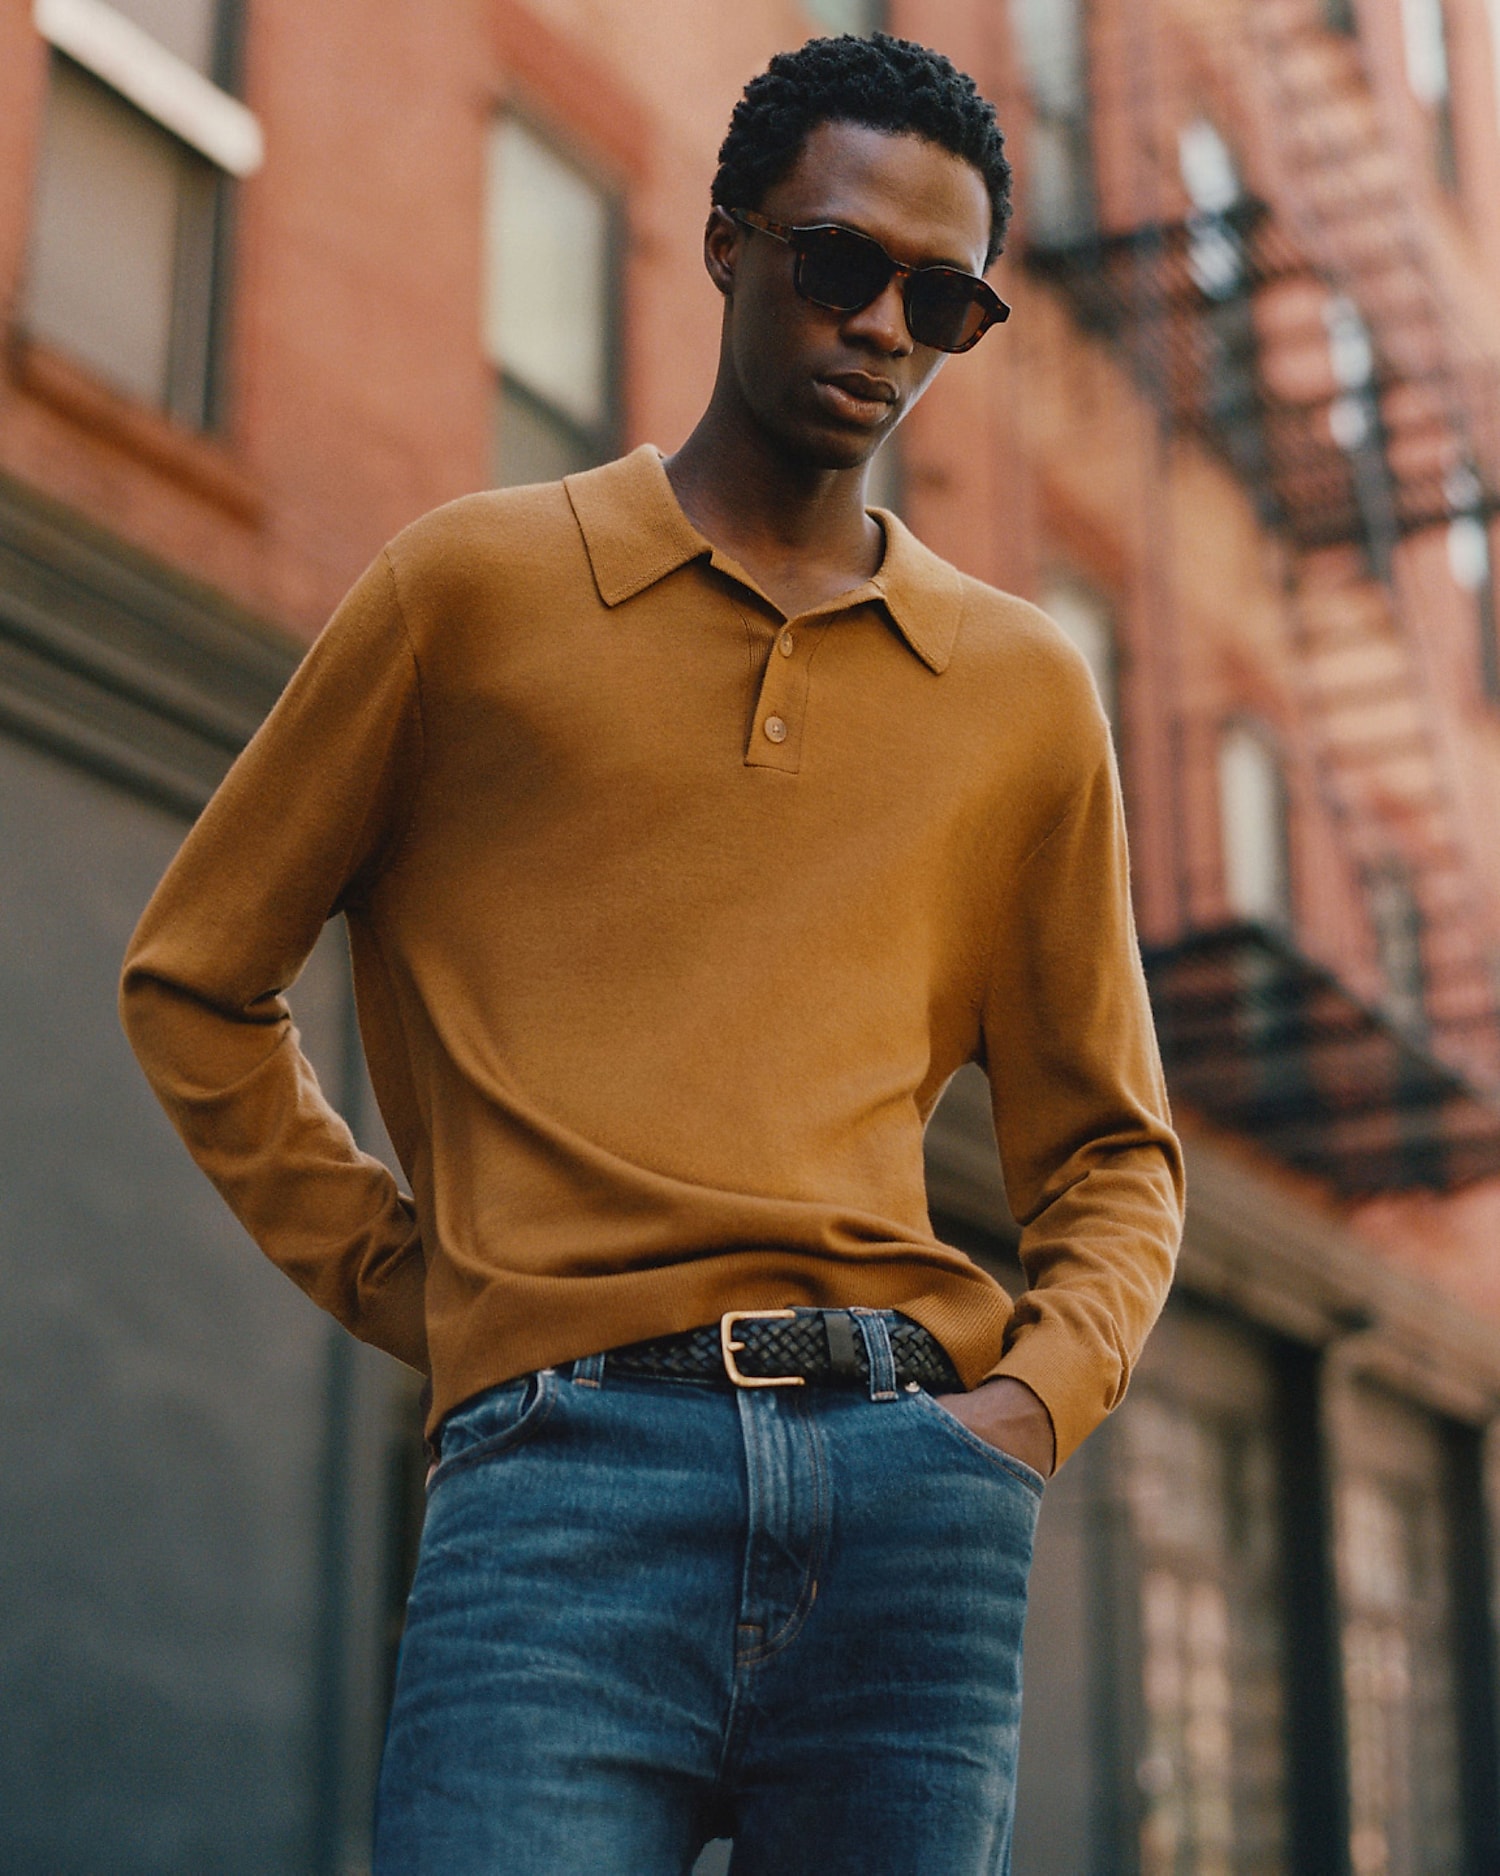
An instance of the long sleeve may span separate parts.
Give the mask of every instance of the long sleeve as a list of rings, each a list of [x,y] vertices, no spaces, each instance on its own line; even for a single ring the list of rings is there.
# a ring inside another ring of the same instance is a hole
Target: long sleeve
[[[1008,1195],[1021,1229],[1020,1256],[1028,1287],[1019,1298],[996,1373],[1020,1378],[1038,1394],[1052,1415],[1059,1464],[1123,1397],[1134,1361],[1166,1298],[1181,1230],[1183,1183],[1180,1151],[1173,1132],[1132,918],[1124,828],[1113,762],[1107,749],[1057,821],[1019,868],[997,932],[983,1017],[983,1044]]]
[[[355,1334],[425,1372],[424,1265],[413,1208],[383,1164],[362,1153],[324,1096],[301,1049],[284,992],[300,972],[327,918],[359,897],[399,845],[422,766],[422,731],[418,675],[387,556],[381,555],[355,585],[185,841],[140,921],[127,955],[121,990],[122,1020],[141,1064],[190,1152],[270,1259]]]

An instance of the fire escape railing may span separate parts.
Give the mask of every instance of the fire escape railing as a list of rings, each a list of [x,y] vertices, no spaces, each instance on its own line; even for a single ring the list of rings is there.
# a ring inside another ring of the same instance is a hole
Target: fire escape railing
[[[1384,129],[1355,42],[1330,30],[1313,0],[1251,1],[1246,57],[1280,147],[1270,168],[1277,196],[1027,251],[1027,271],[1062,294],[1081,328],[1109,343],[1175,434],[1195,438],[1230,468],[1265,526],[1287,544],[1287,615],[1300,703],[1323,799],[1360,885],[1397,868],[1411,880],[1421,927],[1424,1003],[1416,1021],[1361,994],[1279,934],[1252,925],[1188,932],[1147,959],[1169,1073],[1179,1096],[1351,1196],[1418,1185],[1443,1188],[1500,1173],[1500,1003],[1478,865],[1459,808],[1426,646],[1402,568],[1402,544],[1460,519],[1486,527],[1500,508],[1500,379],[1461,342],[1427,275],[1404,178],[1392,168]]]
[[[1500,1107],[1379,1010],[1355,997],[1336,974],[1304,957],[1285,936],[1251,923],[1192,935],[1144,955],[1161,1045],[1174,1095],[1307,1174],[1320,1177],[1351,1200],[1412,1187],[1445,1190],[1500,1173]]]
[[[1095,236],[1061,248],[1030,247],[1023,258],[1029,272],[1061,290],[1084,329],[1114,343],[1178,429],[1198,436],[1246,483],[1263,521],[1303,552],[1347,546],[1369,549],[1378,487],[1383,484],[1398,539],[1449,524],[1455,515],[1452,463],[1461,453],[1443,404],[1447,379],[1413,377],[1377,355],[1368,382],[1354,395],[1333,378],[1300,396],[1272,384],[1267,353],[1284,355],[1284,381],[1297,374],[1297,356],[1327,353],[1327,284],[1262,201],[1246,200],[1221,213]],[[1481,423],[1490,462],[1500,456],[1500,407],[1494,386],[1473,370],[1465,386],[1466,407]],[[1500,484],[1472,466],[1465,484],[1462,511],[1480,518],[1500,512]]]

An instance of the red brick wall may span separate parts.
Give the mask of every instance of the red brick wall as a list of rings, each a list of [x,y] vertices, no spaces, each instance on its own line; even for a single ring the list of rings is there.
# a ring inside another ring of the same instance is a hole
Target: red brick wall
[[[498,104],[514,102],[620,193],[625,211],[625,440],[677,445],[704,404],[715,367],[719,307],[701,264],[701,234],[715,152],[740,84],[811,25],[791,0],[466,0],[462,3],[250,0],[245,95],[266,129],[267,164],[239,193],[228,427],[213,441],[180,434],[60,360],[28,351],[16,326],[46,54],[20,5],[0,10],[0,294],[9,332],[0,389],[0,467],[229,593],[288,631],[311,637],[351,577],[384,539],[420,511],[486,481],[491,379],[479,348],[480,222],[484,127]],[[941,375],[902,437],[909,518],[931,545],[982,577],[1034,594],[1048,570],[1071,568],[1111,597],[1119,617],[1123,679],[1122,760],[1133,825],[1140,918],[1148,939],[1221,916],[1223,903],[1213,752],[1223,720],[1248,709],[1272,727],[1288,757],[1299,940],[1368,991],[1374,982],[1371,938],[1344,847],[1320,795],[1281,592],[1283,558],[1227,469],[1198,449],[1168,442],[1120,362],[1006,258],[996,277],[1016,310],[1010,325]],[[1253,185],[1274,194],[1265,112],[1218,3],[1160,0],[1154,15],[1127,0],[1096,0],[1094,38],[1100,197],[1108,226],[1182,210],[1174,134],[1187,115],[1206,106],[1239,142]],[[1444,285],[1477,346],[1500,354],[1500,130],[1484,0],[1451,0],[1463,192],[1451,200],[1425,177],[1425,128],[1403,89],[1397,0],[1364,0],[1369,58],[1438,238]],[[1477,834],[1487,929],[1500,934],[1500,714],[1479,695],[1470,602],[1448,578],[1440,535],[1411,553],[1409,566],[1464,811]],[[1372,1238],[1500,1313],[1495,1194],[1389,1203],[1365,1212]],[[946,49],[1000,100],[1018,164],[1026,164],[1026,109],[999,0],[895,0],[893,25]]]

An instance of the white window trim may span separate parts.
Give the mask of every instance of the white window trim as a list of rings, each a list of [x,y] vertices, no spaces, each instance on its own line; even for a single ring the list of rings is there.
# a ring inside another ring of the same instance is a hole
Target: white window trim
[[[229,174],[244,178],[262,167],[265,142],[259,121],[251,111],[102,0],[35,0],[33,20],[40,37],[128,99],[131,103]]]
[[[1448,24],[1442,0],[1402,0],[1401,11],[1408,82],[1413,94],[1424,107],[1433,109],[1446,103],[1451,98],[1451,51],[1448,41]]]
[[[1500,116],[1500,0],[1487,0],[1487,12],[1492,60],[1492,94],[1497,116]]]

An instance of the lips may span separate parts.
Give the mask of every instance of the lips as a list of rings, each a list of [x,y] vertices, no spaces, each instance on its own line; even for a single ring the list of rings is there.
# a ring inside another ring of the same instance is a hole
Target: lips
[[[890,381],[859,372],[848,372],[827,375],[821,382],[842,391],[853,400],[866,403],[893,404],[897,397],[896,388]]]
[[[820,400],[829,416],[837,422],[872,432],[889,426],[898,397],[897,389],[890,381],[859,372],[845,372],[822,377],[816,381]]]

